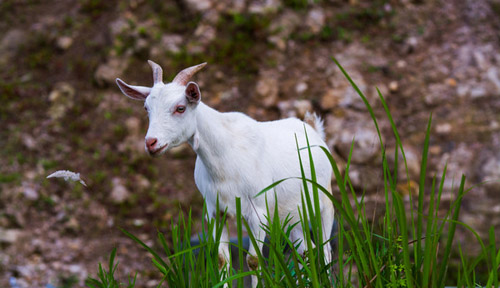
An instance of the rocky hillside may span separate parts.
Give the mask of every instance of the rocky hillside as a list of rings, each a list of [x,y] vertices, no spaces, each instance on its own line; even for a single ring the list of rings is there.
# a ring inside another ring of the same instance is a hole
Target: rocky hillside
[[[143,147],[147,118],[141,104],[124,97],[113,83],[117,76],[132,84],[149,85],[153,81],[146,60],[150,59],[162,65],[168,81],[181,69],[202,62],[210,64],[195,77],[202,90],[204,102],[222,111],[241,111],[261,121],[294,116],[302,117],[306,110],[316,110],[325,120],[329,146],[340,161],[346,160],[354,137],[354,148],[350,177],[372,213],[380,214],[384,202],[381,186],[380,148],[374,126],[365,106],[331,59],[335,57],[351,75],[374,107],[389,151],[394,150],[391,130],[376,92],[376,86],[386,98],[405,146],[411,187],[417,187],[421,149],[429,115],[433,115],[429,165],[430,175],[440,175],[446,163],[448,168],[445,200],[451,200],[462,173],[466,173],[468,186],[487,180],[500,180],[500,2],[496,0],[280,0],[183,0],[161,1],[131,0],[110,1],[98,0],[5,0],[0,2],[0,122],[0,287],[80,287],[87,275],[95,275],[97,264],[116,246],[118,250],[120,276],[137,271],[139,287],[155,287],[159,276],[150,263],[149,257],[116,227],[124,227],[152,245],[158,229],[168,234],[171,221],[182,211],[193,209],[194,219],[201,219],[202,199],[194,186],[193,173],[195,155],[188,146],[179,147],[164,157],[153,159],[146,156]],[[464,202],[461,220],[485,235],[492,224],[500,235],[500,185],[499,181],[486,183],[469,191]],[[60,169],[78,172],[89,187],[45,177]],[[461,231],[459,239],[474,253],[475,245],[469,232]],[[401,179],[401,193],[407,196],[416,192]]]

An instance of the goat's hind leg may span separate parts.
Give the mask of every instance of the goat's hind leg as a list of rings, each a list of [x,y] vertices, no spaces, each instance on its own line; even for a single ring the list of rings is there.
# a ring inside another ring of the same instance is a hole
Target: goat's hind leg
[[[331,241],[330,237],[331,237],[333,229],[334,221],[335,221],[334,216],[334,206],[330,199],[326,195],[322,195],[323,197],[324,204],[323,208],[321,212],[321,217],[323,236],[323,241],[326,242],[323,247],[324,251],[325,260],[326,264],[331,263],[333,259]],[[328,191],[332,194],[331,182],[328,186]]]
[[[323,208],[321,212],[322,229],[324,246],[323,247],[325,262],[327,264],[331,263],[333,257],[332,252],[331,241],[329,241],[333,227],[334,221],[334,208],[332,203],[328,202]]]

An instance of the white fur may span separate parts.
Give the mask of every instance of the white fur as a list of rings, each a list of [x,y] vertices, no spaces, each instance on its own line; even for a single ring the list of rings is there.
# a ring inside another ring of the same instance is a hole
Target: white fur
[[[174,83],[156,83],[145,100],[145,106],[148,111],[150,123],[146,138],[151,137],[157,138],[159,147],[166,145],[166,150],[185,142],[189,142],[197,154],[194,176],[196,184],[206,201],[209,218],[216,214],[216,202],[218,197],[220,210],[226,209],[230,215],[235,215],[235,197],[241,197],[242,214],[248,222],[253,233],[259,242],[260,249],[265,236],[260,225],[266,218],[266,198],[271,209],[270,213],[274,213],[275,201],[274,192],[277,195],[279,218],[283,219],[288,215],[293,217],[292,223],[300,221],[298,209],[301,205],[301,194],[303,189],[301,180],[295,179],[284,181],[271,192],[259,197],[253,197],[260,191],[274,182],[285,178],[301,176],[296,141],[297,137],[299,147],[306,147],[305,128],[311,146],[318,183],[330,190],[332,170],[327,158],[318,146],[327,147],[324,141],[321,118],[314,116],[314,127],[320,131],[314,130],[311,126],[295,118],[266,122],[258,122],[243,114],[235,112],[221,113],[209,107],[202,102],[188,103],[185,93],[185,87]],[[320,192],[320,206],[323,223],[324,239],[329,239],[333,220],[333,205],[327,197]],[[228,262],[228,233],[224,230],[220,253]],[[310,178],[308,151],[304,148],[300,151],[307,178]],[[292,241],[303,240],[304,235],[301,226],[297,225],[292,232]],[[174,113],[175,107],[179,103],[188,107],[182,115]],[[249,256],[256,255],[254,247],[250,246]],[[331,254],[330,245],[325,245],[325,253]],[[257,286],[256,280],[252,279],[252,286]],[[299,248],[302,253],[305,248],[302,244]]]

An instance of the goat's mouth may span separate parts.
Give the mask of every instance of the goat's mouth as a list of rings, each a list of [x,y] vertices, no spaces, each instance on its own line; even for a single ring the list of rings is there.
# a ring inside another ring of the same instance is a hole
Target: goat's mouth
[[[166,144],[162,146],[157,149],[153,150],[154,151],[148,150],[149,155],[154,157],[157,156],[161,155],[166,149],[168,146],[168,144]]]

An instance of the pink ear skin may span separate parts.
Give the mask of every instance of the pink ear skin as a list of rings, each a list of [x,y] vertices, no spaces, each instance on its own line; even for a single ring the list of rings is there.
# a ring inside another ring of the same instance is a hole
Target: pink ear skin
[[[125,83],[125,82],[118,78],[117,77],[116,82],[118,86],[124,95],[132,99],[136,100],[140,100],[144,101],[150,93],[151,89],[150,87],[138,86],[129,85]]]
[[[186,87],[185,92],[186,98],[190,104],[196,104],[200,101],[201,97],[201,93],[198,86],[195,82],[189,82]]]

